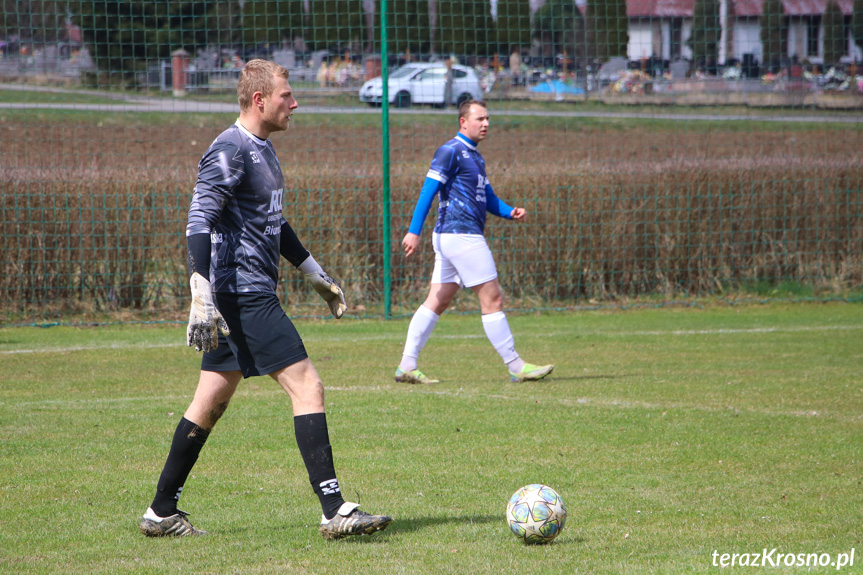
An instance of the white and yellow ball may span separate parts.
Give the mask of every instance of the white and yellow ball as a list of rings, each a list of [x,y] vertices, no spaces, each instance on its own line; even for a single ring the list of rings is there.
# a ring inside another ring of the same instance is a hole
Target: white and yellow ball
[[[539,544],[548,543],[555,539],[564,528],[567,515],[565,504],[561,496],[551,487],[540,484],[530,484],[519,489],[512,495],[507,506],[506,515],[508,524],[514,535],[526,543],[535,543]]]

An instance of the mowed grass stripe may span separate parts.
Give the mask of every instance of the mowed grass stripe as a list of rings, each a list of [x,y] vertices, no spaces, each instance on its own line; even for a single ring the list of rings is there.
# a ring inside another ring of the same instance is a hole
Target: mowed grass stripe
[[[793,410],[787,411],[764,408],[748,407],[738,408],[731,405],[723,406],[676,402],[654,403],[632,401],[622,398],[608,398],[579,396],[574,398],[555,398],[553,402],[564,407],[587,407],[629,410],[647,410],[667,412],[675,410],[717,412],[737,414],[746,413],[778,417],[800,417],[805,418],[824,417],[846,422],[863,421],[863,414],[845,415],[808,410]],[[326,392],[363,393],[389,395],[401,394],[449,398],[461,400],[520,402],[533,399],[538,404],[543,396],[537,396],[495,393],[487,393],[476,390],[461,388],[457,390],[414,386],[396,385],[341,386],[324,384]],[[190,400],[190,395],[163,395],[159,396],[77,399],[54,399],[38,401],[9,401],[0,403],[13,409],[27,409],[37,407],[60,407],[75,410],[85,410],[100,406],[131,404],[152,404],[177,402],[184,404]],[[273,389],[255,390],[257,398],[284,398],[284,392],[273,382]]]
[[[580,336],[625,337],[658,336],[720,335],[733,334],[769,334],[774,333],[861,330],[863,325],[829,326],[800,326],[770,327],[743,329],[728,329],[724,328],[699,330],[647,331],[617,332],[612,333],[599,331],[595,332],[578,331]],[[95,350],[150,349],[182,347],[182,343],[113,343],[88,346],[52,347],[12,349],[0,349],[0,355],[13,354],[63,353]],[[357,340],[352,336],[323,336],[319,337],[303,337],[304,341],[317,343],[336,342],[351,342]],[[435,339],[456,340],[483,339],[487,336],[480,334],[465,334],[451,335],[434,335]],[[363,336],[364,341],[397,341],[405,339],[403,334]],[[529,333],[519,334],[519,339],[542,338],[551,338],[562,337],[565,333]],[[4,345],[1,340],[0,345]]]

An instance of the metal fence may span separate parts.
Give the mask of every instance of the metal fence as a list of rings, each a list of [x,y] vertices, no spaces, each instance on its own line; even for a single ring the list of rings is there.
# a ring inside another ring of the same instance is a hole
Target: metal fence
[[[490,101],[493,129],[481,148],[497,195],[530,211],[526,225],[490,217],[486,233],[495,255],[508,308],[522,310],[696,300],[703,297],[857,298],[863,278],[863,99],[857,91],[856,46],[825,47],[838,21],[824,10],[817,17],[819,41],[802,45],[818,52],[803,59],[792,51],[800,39],[799,16],[783,17],[778,51],[766,33],[755,57],[733,58],[742,50],[725,31],[751,20],[712,25],[690,7],[678,16],[639,15],[640,3],[576,4],[556,2],[284,2],[126,2],[134,18],[107,11],[108,2],[41,3],[42,21],[32,15],[25,28],[20,10],[3,12],[0,39],[15,37],[17,52],[0,57],[0,248],[4,254],[0,282],[0,326],[27,322],[86,321],[109,316],[122,320],[178,320],[188,304],[184,228],[198,161],[214,137],[236,119],[235,85],[240,68],[250,57],[267,57],[288,66],[300,106],[289,131],[272,135],[288,183],[284,213],[305,244],[346,289],[352,315],[376,317],[411,313],[425,296],[432,265],[430,214],[419,255],[405,259],[399,246],[434,151],[457,131],[454,101],[467,93]],[[410,90],[433,90],[434,74],[402,84],[394,78],[385,115],[380,101],[366,100],[362,84],[381,74],[383,61],[392,78],[404,65],[430,64],[443,69],[448,62],[464,73],[465,86],[447,103]],[[292,314],[324,316],[319,299],[286,264],[279,293]],[[76,26],[82,43],[77,52],[59,50]],[[382,50],[381,8],[388,9],[387,50]],[[47,25],[50,4],[61,25],[52,35]],[[456,310],[475,310],[473,297],[459,297]]]

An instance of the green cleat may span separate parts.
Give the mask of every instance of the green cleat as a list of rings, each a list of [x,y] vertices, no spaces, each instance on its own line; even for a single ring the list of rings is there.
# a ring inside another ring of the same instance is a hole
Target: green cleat
[[[527,363],[526,363],[519,372],[516,373],[511,371],[509,373],[512,382],[539,381],[551,373],[554,369],[554,365],[549,365],[539,366]]]
[[[359,510],[357,503],[344,502],[333,519],[322,518],[319,530],[324,539],[333,540],[344,538],[348,536],[370,534],[385,529],[392,521],[391,517],[384,515],[372,515]]]
[[[397,382],[413,384],[432,384],[439,383],[440,380],[428,378],[428,377],[417,369],[407,372],[398,367],[395,373],[395,381]]]
[[[158,517],[150,508],[141,520],[140,529],[143,534],[149,537],[162,537],[166,536],[170,537],[199,536],[208,535],[209,532],[193,527],[187,518],[188,513],[179,510],[176,514],[164,518]]]

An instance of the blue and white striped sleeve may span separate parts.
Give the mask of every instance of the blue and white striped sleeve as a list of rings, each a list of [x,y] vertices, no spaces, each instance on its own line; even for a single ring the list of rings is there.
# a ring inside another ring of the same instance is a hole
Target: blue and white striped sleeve
[[[421,233],[422,227],[430,209],[434,198],[446,185],[452,178],[455,173],[457,166],[455,151],[451,146],[445,145],[437,149],[428,172],[412,217],[409,232],[417,235]]]
[[[429,170],[427,174],[427,178],[431,178],[445,185],[452,179],[457,169],[457,165],[455,149],[451,146],[447,145],[443,145],[436,151]]]
[[[409,229],[409,233],[420,235],[425,220],[431,207],[434,198],[437,194],[445,185],[438,180],[430,176],[427,176],[420,194],[419,199],[415,208]]]

